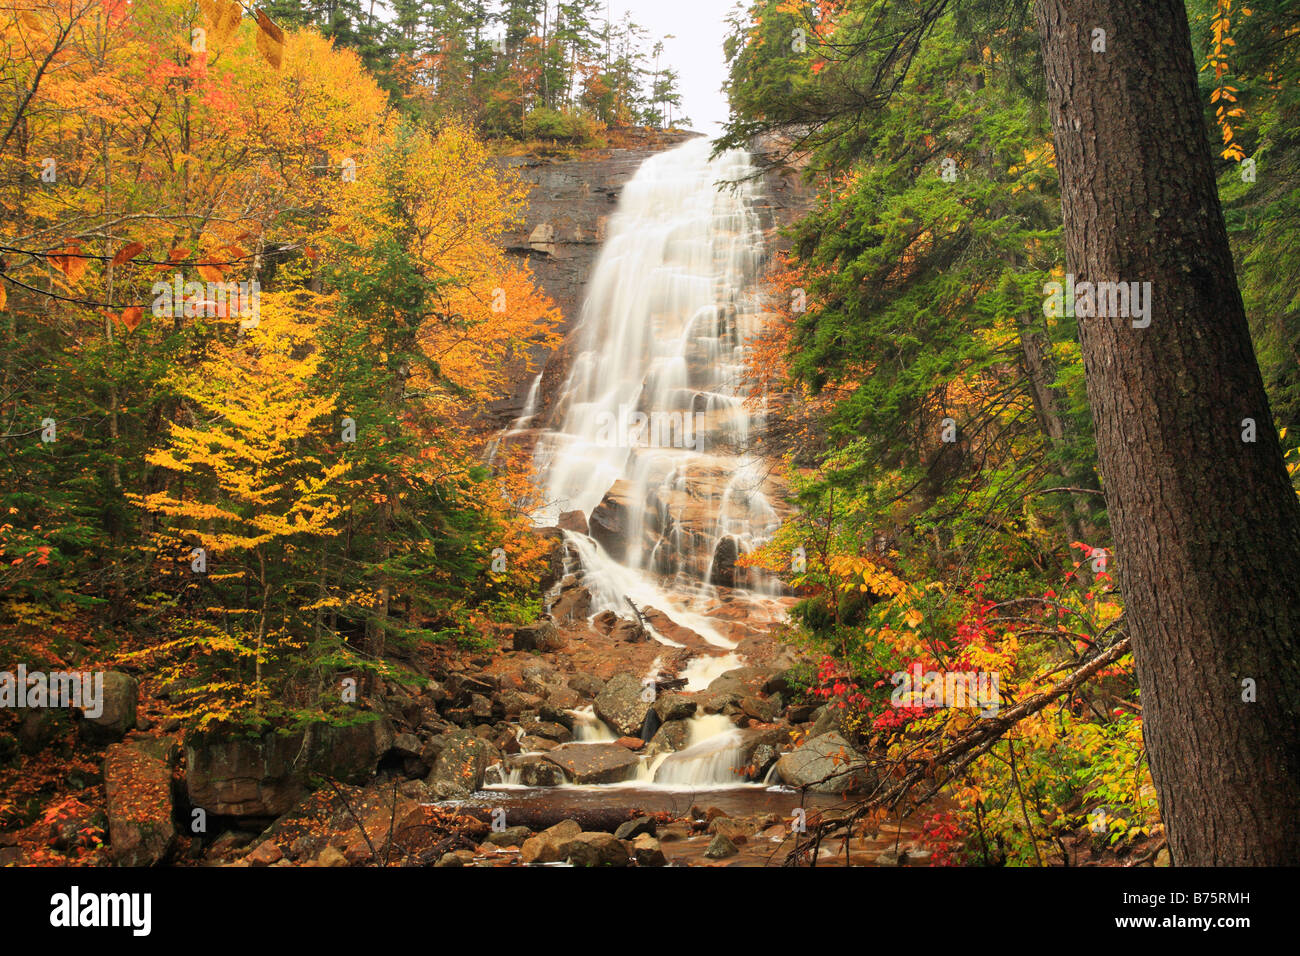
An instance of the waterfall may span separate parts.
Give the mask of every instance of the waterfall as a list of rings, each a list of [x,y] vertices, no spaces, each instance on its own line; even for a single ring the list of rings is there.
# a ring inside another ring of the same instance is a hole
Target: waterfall
[[[710,160],[711,144],[702,137],[647,159],[626,185],[589,281],[576,338],[576,354],[546,430],[541,431],[533,454],[545,504],[535,517],[542,524],[553,525],[562,513],[580,510],[591,525],[591,536],[568,532],[593,595],[591,610],[628,614],[625,598],[661,609],[674,621],[723,649],[735,646],[701,612],[721,584],[768,589],[756,573],[734,568],[734,559],[771,535],[780,522],[764,491],[765,469],[748,447],[762,417],[746,406],[744,372],[747,350],[765,320],[759,271],[764,261],[761,190],[750,155],[735,149]]]
[[[749,445],[764,423],[746,401],[745,371],[748,349],[765,322],[761,271],[765,258],[759,177],[747,152],[732,150],[712,159],[710,142],[701,138],[648,158],[626,185],[587,285],[568,376],[545,422],[537,413],[536,384],[511,433],[537,426],[534,465],[544,504],[533,517],[539,525],[566,527],[565,574],[574,569],[591,595],[590,612],[629,616],[628,602],[663,613],[646,624],[655,639],[673,648],[690,638],[695,653],[680,673],[687,691],[704,690],[715,677],[744,663],[713,611],[738,596],[756,611],[760,595],[775,593],[758,574],[735,566],[735,559],[770,537],[781,523],[767,493],[768,470]],[[689,720],[687,745],[679,752],[643,760],[633,783],[667,788],[741,786],[742,734],[727,716],[700,716]],[[612,731],[587,708],[573,711],[575,743],[612,741]],[[567,521],[569,512],[582,512],[583,521]],[[586,521],[590,533],[571,530]]]

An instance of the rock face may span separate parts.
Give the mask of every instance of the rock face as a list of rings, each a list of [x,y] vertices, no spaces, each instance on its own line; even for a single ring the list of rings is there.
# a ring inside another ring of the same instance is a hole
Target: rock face
[[[102,711],[97,717],[85,716],[80,727],[81,735],[90,743],[104,743],[120,740],[127,732],[136,727],[137,713],[138,682],[132,676],[116,671],[108,671],[103,674]]]
[[[589,522],[590,535],[616,560],[625,561],[635,546],[639,548],[644,545],[640,542],[634,542],[628,537],[634,524],[634,516],[641,508],[641,504],[631,497],[629,482],[619,479],[614,484],[591,514]]]
[[[523,221],[504,238],[508,252],[525,259],[543,289],[554,301],[564,315],[563,332],[567,336],[578,323],[582,295],[605,234],[605,222],[614,211],[622,188],[647,157],[681,143],[693,134],[625,131],[618,148],[584,152],[579,158],[565,160],[506,157],[501,162],[533,187]],[[551,355],[540,352],[531,356],[535,367],[545,365],[541,390],[543,406],[567,375],[567,347]],[[515,395],[494,409],[505,424],[520,416],[532,379],[521,370]]]
[[[618,783],[632,778],[640,761],[636,754],[624,747],[614,744],[566,744],[555,748],[543,755],[543,759],[559,767],[570,781],[576,784],[595,784]]]
[[[861,754],[855,751],[842,736],[832,732],[811,739],[793,751],[782,756],[777,763],[777,771],[783,782],[791,787],[806,787],[814,792],[829,793],[841,793],[867,786],[872,776]]]
[[[395,737],[391,723],[385,718],[343,727],[315,724],[303,732],[285,735],[270,733],[255,739],[191,739],[186,746],[186,785],[191,804],[212,814],[234,816],[277,816],[289,810],[304,793],[307,775],[317,774],[350,782],[364,782],[375,769],[381,757],[391,748]]]
[[[173,738],[159,738],[109,745],[104,762],[104,776],[111,855],[118,864],[126,866],[149,866],[160,862],[169,851],[176,835],[172,817],[171,768],[177,745]]]
[[[619,736],[639,736],[643,723],[653,701],[643,700],[643,687],[638,679],[628,674],[616,674],[607,683],[595,700],[594,708],[597,716],[611,726]]]

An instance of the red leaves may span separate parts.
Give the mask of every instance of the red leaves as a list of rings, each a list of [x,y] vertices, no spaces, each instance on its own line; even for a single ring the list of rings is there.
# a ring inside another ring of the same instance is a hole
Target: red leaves
[[[132,242],[122,248],[113,256],[112,263],[116,267],[124,264],[139,255],[145,248],[143,244],[139,242]]]
[[[49,262],[63,272],[71,282],[78,283],[84,275],[89,264],[89,259],[81,255],[81,245],[78,240],[72,239],[66,242],[62,250],[48,255]]]
[[[124,310],[118,320],[123,325],[130,331],[134,331],[143,321],[143,309],[139,306],[131,306]]]

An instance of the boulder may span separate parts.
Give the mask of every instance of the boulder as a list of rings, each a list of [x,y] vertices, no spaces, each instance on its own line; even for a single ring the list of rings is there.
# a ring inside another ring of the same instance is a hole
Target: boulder
[[[621,782],[632,778],[640,761],[636,754],[616,744],[564,744],[543,755],[542,759],[551,762],[562,770],[570,781],[576,784],[600,784]]]
[[[704,854],[708,859],[721,859],[736,855],[739,851],[735,844],[725,834],[717,833],[710,843]]]
[[[645,689],[637,678],[625,673],[613,675],[595,700],[595,713],[615,730],[619,736],[638,736],[653,701],[644,699],[643,694]]]
[[[761,698],[754,696],[745,696],[740,699],[739,706],[742,712],[756,721],[764,723],[771,723],[778,717],[782,709],[779,698]]]
[[[571,741],[573,736],[569,728],[560,723],[541,720],[534,716],[525,716],[520,719],[520,725],[527,735],[541,737],[562,743]]]
[[[482,787],[487,766],[496,760],[497,755],[491,744],[471,732],[461,730],[445,735],[445,741],[425,781],[431,788],[439,788],[443,794],[449,792],[449,788],[455,788],[467,794]]]
[[[138,682],[132,676],[116,671],[105,671],[103,675],[101,706],[98,716],[84,715],[79,729],[82,738],[93,744],[104,744],[122,739],[128,731],[137,726],[137,710]]]
[[[166,858],[175,838],[171,789],[171,767],[177,744],[173,738],[149,738],[108,746],[104,762],[104,777],[111,856],[117,864],[127,866],[151,866]]]
[[[605,682],[591,674],[580,672],[570,676],[567,683],[569,687],[587,699],[593,699],[601,693],[605,686]]]
[[[642,643],[650,640],[650,635],[646,628],[639,622],[626,618],[619,617],[613,625],[608,636],[613,640],[624,643]]]
[[[686,720],[671,720],[661,725],[652,738],[646,751],[651,755],[667,752],[675,752],[686,748],[689,736],[688,726]]]
[[[567,859],[572,865],[589,867],[602,866],[623,867],[628,865],[631,856],[626,845],[613,835],[605,832],[580,832],[568,845]]]
[[[654,836],[657,831],[657,825],[655,819],[646,815],[621,823],[613,835],[620,840],[633,839],[643,834]]]
[[[777,763],[777,773],[786,785],[823,793],[842,793],[863,788],[869,784],[873,776],[868,769],[864,758],[851,747],[838,733],[830,732],[803,742],[798,748],[782,756]]]
[[[279,816],[292,808],[305,791],[305,767],[298,762],[302,747],[302,736],[269,734],[257,739],[188,739],[186,746],[186,786],[190,803],[212,814],[227,816]]]
[[[585,513],[579,509],[560,513],[557,520],[556,527],[565,530],[572,531],[585,536],[589,534],[589,527]]]
[[[485,842],[491,845],[501,847],[519,847],[532,836],[531,831],[526,826],[511,826],[499,831],[492,831],[485,837]]]
[[[541,754],[526,754],[505,759],[504,766],[508,773],[518,772],[517,782],[523,785],[533,787],[554,787],[563,785],[566,781],[565,775],[559,766],[546,760]]]
[[[627,481],[619,480],[606,494],[589,518],[589,533],[615,561],[625,562],[631,550],[630,530],[634,524],[634,511],[638,508],[630,495],[631,487]]]
[[[521,846],[520,859],[525,863],[539,863],[562,862],[567,859],[570,844],[582,833],[581,827],[575,820],[566,820],[524,841]]]
[[[665,723],[670,721],[687,719],[695,715],[698,705],[693,697],[679,693],[671,692],[661,695],[654,703],[653,708],[661,721]]]
[[[667,860],[661,849],[660,840],[647,833],[643,833],[634,838],[632,846],[633,857],[638,866],[667,866]]]
[[[709,583],[721,587],[734,588],[736,583],[736,562],[739,555],[739,549],[737,541],[733,536],[727,535],[717,542],[714,552]]]
[[[516,628],[513,635],[513,650],[518,651],[547,651],[556,650],[564,646],[564,638],[553,622],[544,620],[522,627]]]

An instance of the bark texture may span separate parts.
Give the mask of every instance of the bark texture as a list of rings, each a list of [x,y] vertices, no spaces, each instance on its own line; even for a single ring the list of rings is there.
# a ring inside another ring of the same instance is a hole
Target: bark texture
[[[1300,657],[1300,509],[1286,473],[1239,294],[1216,186],[1183,0],[1038,0],[1037,11],[1061,184],[1068,270],[1080,281],[1152,282],[1152,321],[1146,329],[1119,318],[1080,318],[1080,342],[1143,704],[1146,743],[1175,864],[1300,864]],[[1243,419],[1257,423],[1255,443],[1243,442]],[[1256,682],[1256,701],[1242,700],[1247,679]],[[1105,31],[1105,52],[1094,52],[1098,29]]]

